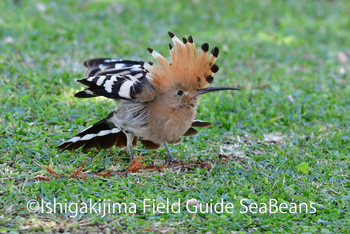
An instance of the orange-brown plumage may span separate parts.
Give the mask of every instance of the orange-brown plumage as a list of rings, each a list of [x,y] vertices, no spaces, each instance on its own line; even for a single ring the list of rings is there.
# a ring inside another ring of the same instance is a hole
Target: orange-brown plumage
[[[187,90],[191,91],[206,88],[209,84],[207,78],[211,79],[211,75],[216,72],[218,67],[215,65],[215,61],[218,55],[218,47],[214,48],[211,54],[207,53],[209,48],[208,43],[204,43],[201,50],[196,49],[192,36],[190,36],[188,40],[184,38],[183,42],[173,34],[169,33],[173,41],[174,47],[170,46],[170,61],[169,61],[156,51],[149,49],[153,57],[157,60],[158,64],[151,65],[146,63],[144,66],[148,71],[147,76],[156,89],[161,92],[166,92],[171,87],[175,85],[180,85]],[[214,72],[211,70],[214,66]]]

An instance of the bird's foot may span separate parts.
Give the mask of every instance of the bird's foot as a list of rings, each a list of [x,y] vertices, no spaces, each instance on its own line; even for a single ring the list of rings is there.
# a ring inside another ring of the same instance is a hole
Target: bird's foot
[[[166,164],[171,165],[176,164],[180,164],[183,162],[179,159],[177,159],[172,157],[168,157],[166,160]]]
[[[168,156],[166,160],[166,165],[181,164],[182,162],[181,160],[173,158],[169,149],[167,143],[164,144],[168,154]]]

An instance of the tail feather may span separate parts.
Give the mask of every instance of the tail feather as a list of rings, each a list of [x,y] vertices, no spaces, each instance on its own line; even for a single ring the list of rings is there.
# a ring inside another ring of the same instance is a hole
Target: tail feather
[[[125,135],[121,130],[121,129],[114,125],[108,120],[111,116],[110,114],[108,117],[98,122],[92,126],[86,129],[82,132],[73,137],[67,141],[56,147],[62,150],[73,150],[78,148],[83,147],[83,149],[87,149],[95,147],[100,148],[105,148],[103,149],[109,148],[116,144],[119,139],[121,134]]]

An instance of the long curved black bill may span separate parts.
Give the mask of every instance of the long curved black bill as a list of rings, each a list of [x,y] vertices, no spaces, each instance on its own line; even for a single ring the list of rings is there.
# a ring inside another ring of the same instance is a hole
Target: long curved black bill
[[[228,90],[240,90],[239,88],[227,87],[208,87],[210,88],[206,88],[198,90],[197,91],[197,92],[192,95],[195,96],[201,95],[206,93],[215,91]]]

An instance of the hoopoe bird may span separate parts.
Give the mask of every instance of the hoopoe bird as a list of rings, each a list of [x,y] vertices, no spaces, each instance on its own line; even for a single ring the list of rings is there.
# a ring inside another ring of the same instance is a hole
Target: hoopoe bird
[[[170,52],[170,61],[157,52],[149,48],[147,49],[159,64],[108,58],[91,59],[84,62],[87,69],[84,78],[76,81],[86,86],[86,89],[75,94],[79,98],[87,98],[101,96],[117,100],[117,106],[108,116],[57,147],[63,150],[71,150],[79,148],[88,149],[94,147],[107,149],[115,145],[120,148],[128,148],[131,162],[133,161],[133,147],[137,146],[138,139],[148,149],[155,150],[160,148],[163,143],[168,153],[167,163],[175,162],[167,145],[181,142],[181,136],[192,136],[199,132],[193,127],[210,127],[211,123],[195,119],[199,96],[207,93],[222,90],[239,90],[238,88],[224,87],[207,87],[213,80],[213,74],[217,72],[219,68],[215,63],[220,50],[215,46],[209,54],[209,43],[203,43],[200,50],[196,49],[192,36],[180,39],[173,34],[169,32],[173,45],[169,44]]]

